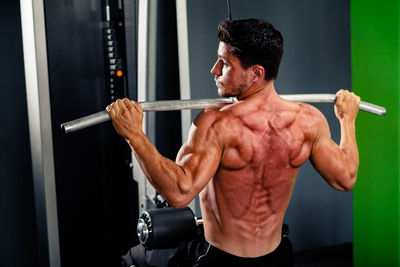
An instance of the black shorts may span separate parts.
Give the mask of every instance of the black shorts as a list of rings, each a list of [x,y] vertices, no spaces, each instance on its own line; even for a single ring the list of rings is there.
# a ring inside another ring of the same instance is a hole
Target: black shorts
[[[132,248],[123,258],[123,266],[126,267],[133,265],[137,267],[216,267],[227,266],[238,267],[267,266],[282,267],[293,266],[293,252],[292,245],[289,239],[285,236],[276,250],[263,256],[255,258],[245,258],[232,255],[213,246],[203,239],[198,239],[183,243],[178,248],[164,249],[156,249],[150,250],[145,248],[141,245]]]

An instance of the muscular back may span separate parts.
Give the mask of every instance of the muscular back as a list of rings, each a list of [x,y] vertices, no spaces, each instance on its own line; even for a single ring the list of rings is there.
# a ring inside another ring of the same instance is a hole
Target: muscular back
[[[219,134],[218,138],[224,142],[224,148],[220,164],[213,178],[200,194],[201,203],[206,235],[207,240],[215,246],[233,254],[246,257],[257,257],[273,251],[279,244],[281,236],[281,226],[299,168],[307,159],[310,155],[312,139],[306,129],[310,129],[306,123],[312,108],[307,105],[288,102],[278,98],[267,106],[260,99],[255,99],[229,106],[218,111],[217,118],[212,126]]]

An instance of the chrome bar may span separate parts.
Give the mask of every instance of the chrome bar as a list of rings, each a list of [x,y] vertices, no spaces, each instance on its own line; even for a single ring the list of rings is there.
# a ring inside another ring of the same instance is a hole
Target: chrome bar
[[[300,102],[315,103],[334,103],[336,100],[336,95],[334,94],[295,94],[291,95],[279,95],[283,98],[290,101]],[[383,107],[376,105],[364,101],[360,101],[359,109],[376,115],[383,116],[386,114],[386,109]]]
[[[217,98],[215,99],[186,100],[173,100],[157,101],[139,102],[142,106],[143,111],[147,112],[150,111],[169,111],[178,110],[195,109],[199,109],[227,104],[231,104],[235,101],[234,98]],[[108,114],[106,111],[102,111],[62,124],[60,129],[65,133],[69,133],[83,129],[106,121],[110,119]]]
[[[196,109],[200,109],[208,107],[218,106],[226,104],[230,104],[234,103],[235,99],[233,98],[217,98],[215,99],[209,99],[187,100],[175,100],[153,101],[143,102],[141,103],[143,111],[164,111],[183,110]]]
[[[380,116],[384,116],[386,113],[386,108],[376,105],[363,101],[361,101],[360,104],[359,108],[364,111],[375,114]]]
[[[140,102],[142,105],[143,111],[166,111],[192,109],[199,109],[226,104],[231,104],[235,102],[235,98],[218,98],[214,99],[186,100],[176,100],[158,101]],[[68,133],[80,130],[96,124],[104,122],[110,119],[106,111],[102,111],[67,123],[62,124],[61,128],[64,133]],[[290,95],[279,95],[286,100],[297,102],[320,103],[334,103],[336,99],[336,94],[294,94]],[[361,110],[382,116],[386,114],[386,108],[362,101],[361,100],[359,109]]]
[[[336,94],[293,94],[289,95],[281,95],[279,96],[285,99],[285,100],[297,102],[317,103],[334,103],[336,98]]]

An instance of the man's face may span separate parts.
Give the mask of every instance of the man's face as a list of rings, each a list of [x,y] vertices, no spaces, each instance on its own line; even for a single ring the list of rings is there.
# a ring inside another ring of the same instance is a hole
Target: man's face
[[[218,58],[215,64],[211,70],[211,74],[213,74],[215,78],[214,79],[218,88],[218,95],[226,97],[237,96],[244,92],[251,84],[251,68],[245,69],[242,68],[240,61],[237,57],[230,53],[230,47],[226,44],[220,41],[218,49]]]

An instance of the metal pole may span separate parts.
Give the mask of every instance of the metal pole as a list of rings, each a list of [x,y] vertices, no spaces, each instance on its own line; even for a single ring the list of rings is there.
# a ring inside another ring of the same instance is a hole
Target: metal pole
[[[178,45],[179,72],[180,88],[180,99],[190,99],[191,97],[190,75],[189,52],[188,20],[187,15],[187,0],[175,0],[176,8],[177,31]],[[190,110],[181,110],[181,136],[182,144],[186,142],[192,122]],[[199,201],[197,196],[188,206],[196,213],[194,214],[199,214],[201,210],[196,210],[196,202],[200,206]]]
[[[215,99],[189,100],[174,100],[156,101],[140,102],[142,106],[143,111],[147,112],[150,111],[166,111],[181,110],[198,109],[226,104],[231,104],[234,102],[233,98],[219,98]],[[106,121],[110,120],[108,113],[105,110],[100,112],[96,113],[62,124],[61,128],[64,133],[69,133],[83,129]]]
[[[177,28],[178,46],[179,68],[180,92],[180,99],[191,99],[190,75],[189,52],[188,28],[187,9],[187,0],[176,0],[176,6]],[[181,124],[182,144],[186,141],[190,128],[191,124],[191,112],[187,110],[181,112]]]
[[[295,94],[291,95],[279,95],[283,98],[287,100],[297,102],[318,103],[334,103],[336,100],[336,95],[334,94]],[[383,107],[363,101],[361,101],[359,107],[359,109],[376,115],[383,116],[386,114],[386,109]]]
[[[155,99],[156,49],[157,1],[153,0],[139,0],[138,3],[138,36],[137,40],[138,54],[138,73],[137,77],[138,83],[137,89],[138,101],[144,101]],[[139,206],[139,214],[146,209],[151,208],[151,200],[148,196],[154,193],[154,189],[147,180],[136,158],[132,151],[133,179],[138,182]],[[155,141],[155,127],[156,127],[154,114],[146,114],[143,119],[143,129],[151,141]],[[101,119],[105,119],[109,115],[103,112],[98,114]]]
[[[218,98],[214,99],[186,100],[152,101],[154,102],[141,102],[143,111],[166,111],[190,109],[198,109],[215,106],[234,103],[234,98]],[[61,128],[64,133],[68,133],[80,130],[102,122],[108,121],[110,119],[106,111],[102,111],[67,123],[62,124]],[[297,102],[318,103],[334,103],[336,98],[336,94],[294,94],[292,95],[279,95],[286,100]],[[359,108],[364,111],[372,113],[381,116],[386,115],[386,108],[362,101],[361,100]]]
[[[21,0],[20,5],[24,58],[25,76],[28,109],[29,127],[34,185],[34,190],[38,249],[39,257],[39,266],[50,267],[61,267],[60,259],[58,225],[53,149],[51,119],[47,56],[44,5],[43,0]]]

